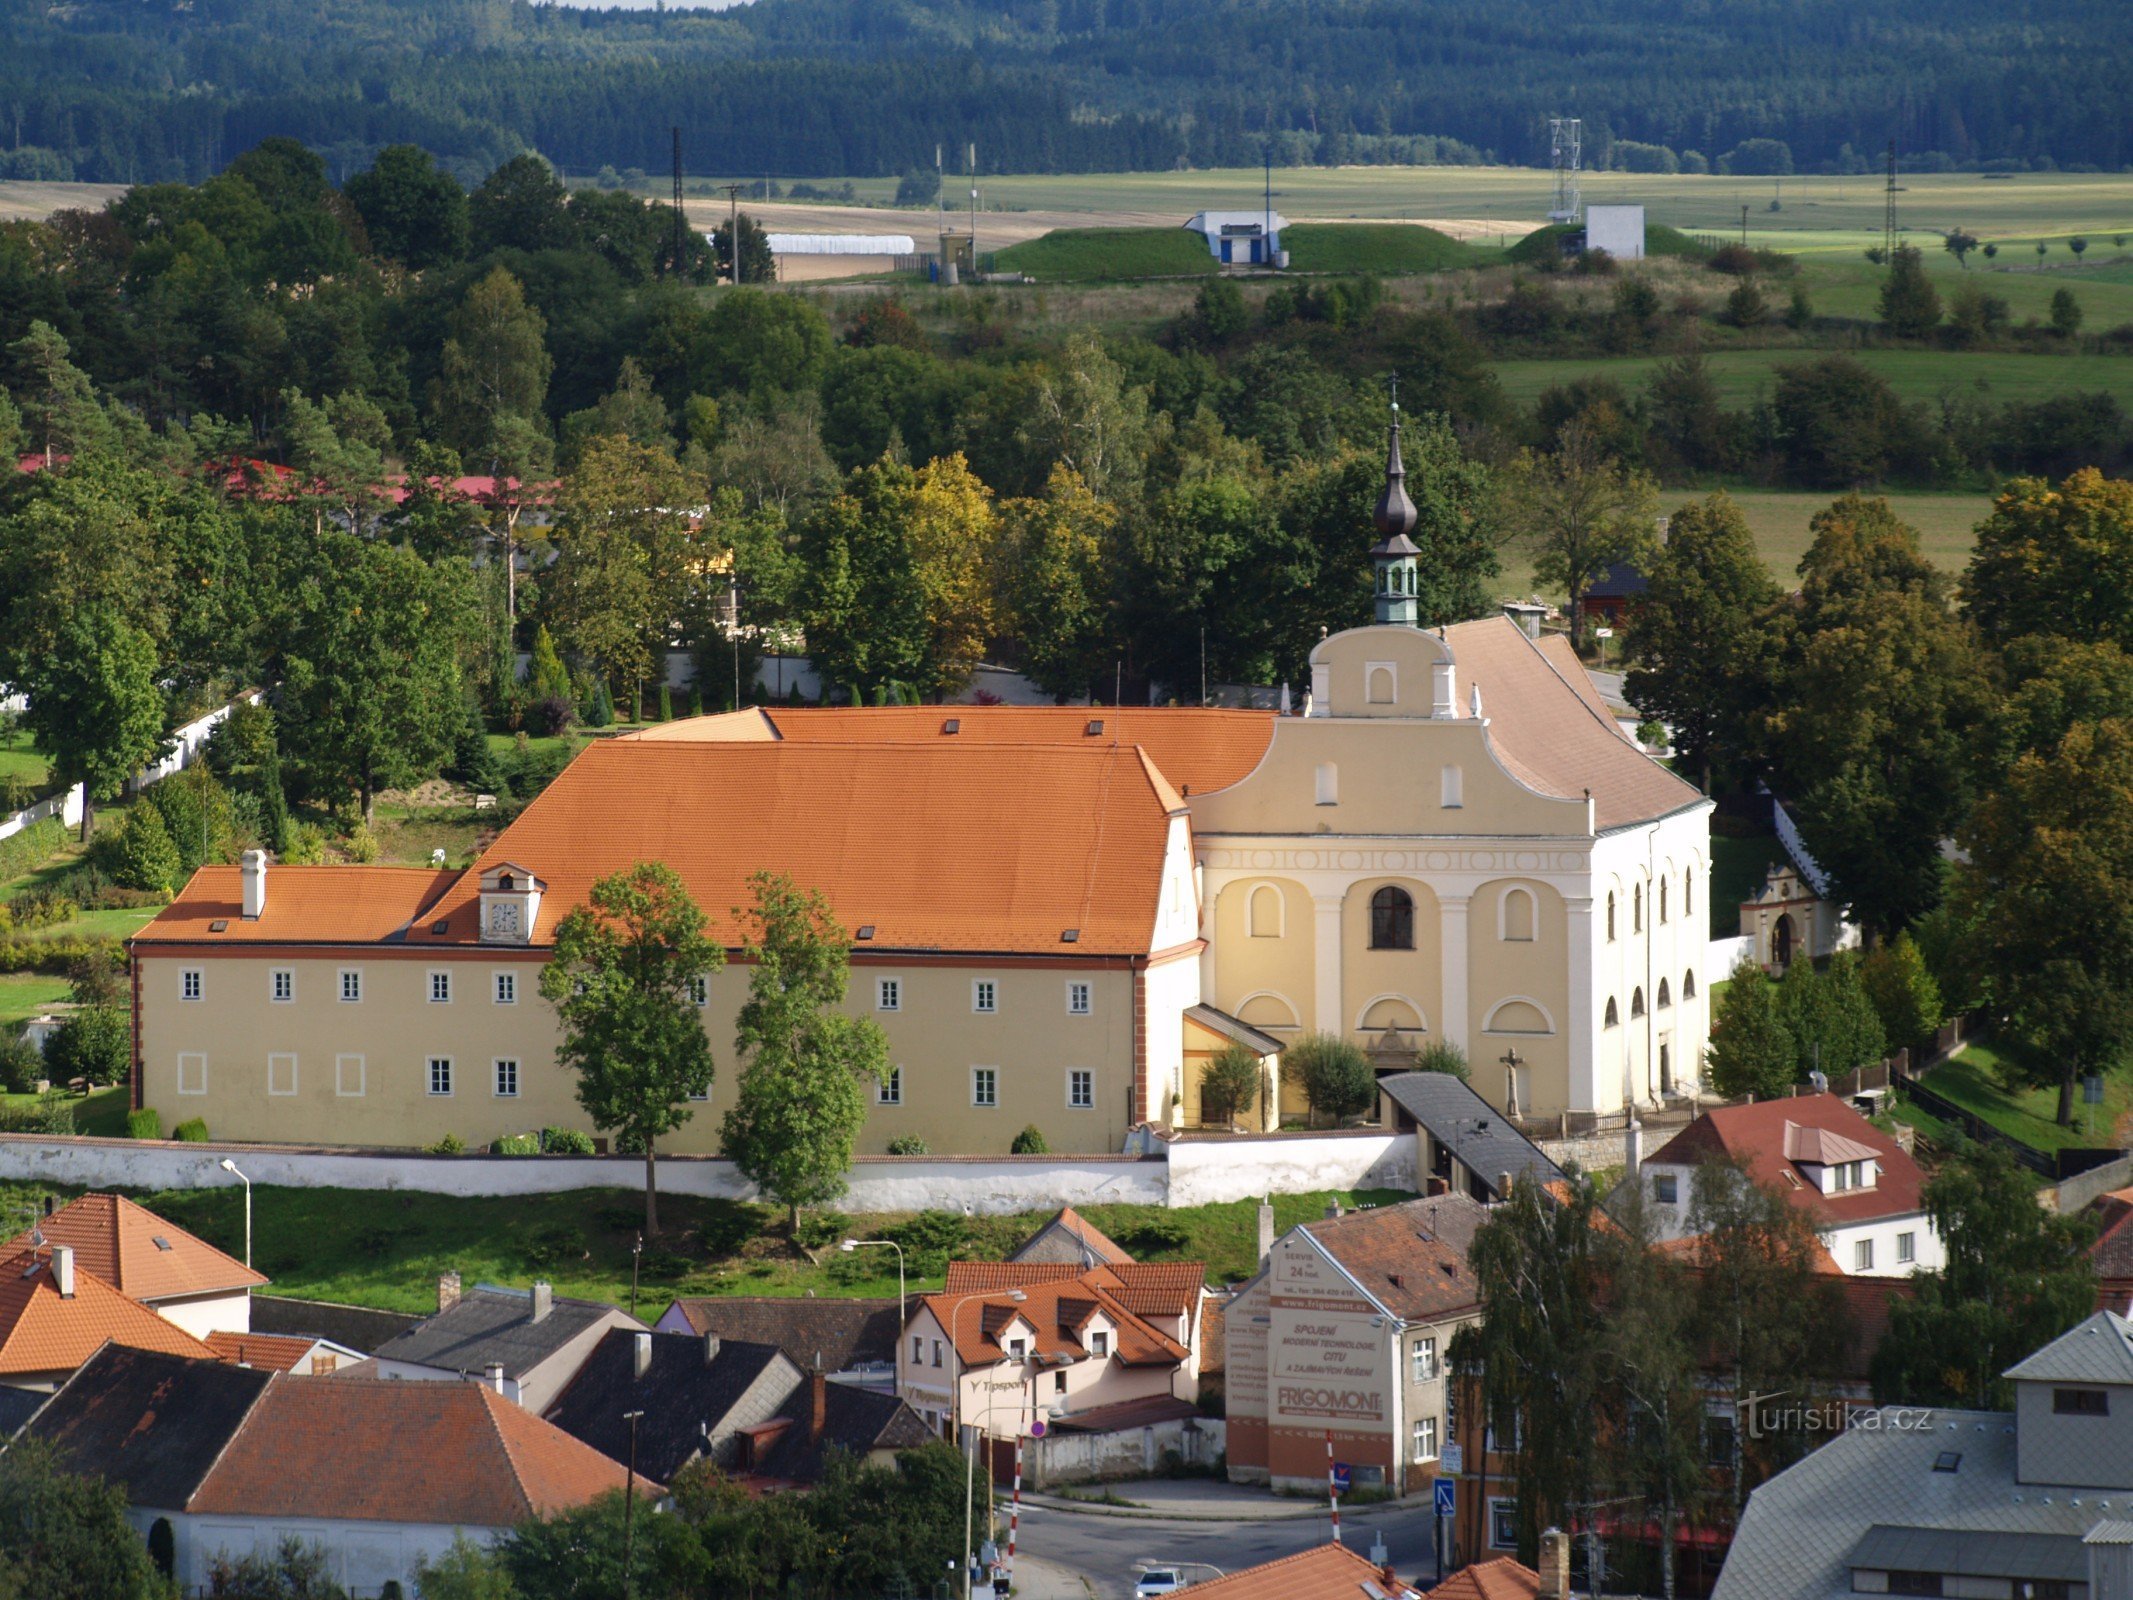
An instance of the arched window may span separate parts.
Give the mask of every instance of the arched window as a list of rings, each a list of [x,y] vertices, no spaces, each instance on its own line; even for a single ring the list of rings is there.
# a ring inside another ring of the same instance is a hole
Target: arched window
[[[1393,704],[1396,700],[1395,675],[1390,665],[1374,664],[1367,669],[1366,702],[1373,704]]]
[[[1664,926],[1669,920],[1668,891],[1668,883],[1663,877],[1658,884],[1658,921]]]
[[[1684,1001],[1693,1000],[1696,995],[1696,982],[1692,968],[1685,972],[1682,993]]]
[[[1633,932],[1642,933],[1644,925],[1642,886],[1641,882],[1633,886],[1633,913],[1632,924]]]
[[[1606,940],[1611,943],[1616,941],[1616,894],[1610,890],[1606,903]]]
[[[1282,937],[1284,930],[1284,904],[1281,890],[1270,884],[1259,884],[1250,891],[1248,903],[1248,927],[1250,937]]]
[[[1633,992],[1630,1010],[1632,1019],[1644,1016],[1646,1012],[1644,993],[1640,985]]]
[[[1523,887],[1513,886],[1503,891],[1500,908],[1500,938],[1506,941],[1528,942],[1535,939],[1537,921],[1535,899],[1531,891]]]
[[[1693,887],[1693,868],[1684,871],[1684,916],[1693,916],[1694,912]]]
[[[1672,1002],[1668,980],[1662,976],[1659,982],[1656,994],[1656,1007],[1661,1010],[1670,1008]]]
[[[1371,924],[1370,948],[1409,950],[1414,949],[1414,906],[1411,896],[1404,890],[1387,885],[1376,891],[1370,900]]]
[[[1619,1026],[1619,1014],[1617,1004],[1613,997],[1609,997],[1606,1004],[1604,1015],[1604,1027],[1611,1028]]]

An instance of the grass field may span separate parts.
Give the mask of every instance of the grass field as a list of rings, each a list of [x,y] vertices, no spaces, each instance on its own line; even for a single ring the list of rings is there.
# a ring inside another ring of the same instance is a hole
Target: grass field
[[[65,978],[29,973],[0,974],[0,1030],[7,1030],[68,997],[71,987]]]
[[[122,1086],[96,1090],[83,1099],[74,1101],[76,1131],[83,1135],[114,1138],[126,1136],[126,1123],[129,1107],[128,1091]],[[23,1190],[0,1185],[0,1224],[20,1213]],[[39,1097],[32,1095],[0,1095],[0,1106],[10,1109],[35,1105]]]
[[[2057,1087],[2028,1087],[2013,1076],[2005,1055],[1988,1043],[1976,1043],[1923,1077],[1923,1085],[2025,1144],[2047,1152],[2064,1147],[2117,1144],[2116,1128],[2133,1108],[2133,1077],[2122,1071],[2104,1077],[2104,1102],[2099,1106],[2084,1106],[2077,1091],[2074,1126],[2066,1128],[2056,1124]]]
[[[993,260],[997,271],[1021,272],[1046,281],[1093,281],[1170,276],[1211,276],[1218,267],[1202,239],[1181,229],[1095,228],[1057,230],[997,252]]]
[[[1885,379],[1905,399],[1932,401],[1949,388],[1967,390],[1999,403],[2018,400],[2028,402],[2072,392],[2109,392],[2128,410],[2133,410],[2133,359],[2099,355],[2070,355],[1894,349],[1864,349],[1845,353]],[[1494,368],[1508,398],[1528,406],[1545,390],[1576,378],[1603,375],[1613,379],[1634,397],[1663,357],[1600,357],[1503,361]],[[1704,359],[1726,407],[1738,409],[1771,394],[1780,368],[1812,361],[1836,352],[1810,348],[1709,351]]]
[[[49,763],[46,757],[29,746],[27,740],[19,738],[13,746],[0,749],[0,789],[12,776],[24,780],[32,797],[40,797],[46,792],[50,782]]]
[[[630,1250],[642,1217],[642,1192],[622,1190],[468,1199],[404,1192],[305,1190],[260,1186],[253,1193],[255,1262],[274,1279],[274,1292],[410,1312],[433,1309],[437,1275],[455,1269],[467,1280],[519,1285],[544,1277],[561,1293],[627,1304],[630,1284]],[[897,1284],[894,1252],[827,1253],[821,1265],[790,1245],[770,1208],[663,1195],[661,1236],[647,1247],[639,1310],[654,1317],[675,1294],[895,1295]],[[1145,1259],[1204,1260],[1211,1282],[1240,1281],[1256,1267],[1256,1203],[1246,1202],[1186,1209],[1126,1206],[1081,1207],[1093,1222]],[[244,1206],[238,1184],[138,1196],[143,1204],[228,1251],[242,1251]],[[962,1248],[977,1257],[1002,1255],[1040,1223],[1047,1212],[1018,1217],[970,1219]],[[1276,1197],[1277,1229],[1322,1216],[1333,1191]],[[899,1213],[834,1219],[828,1233],[878,1238],[910,1218]],[[38,1187],[0,1185],[0,1218],[37,1203]],[[1383,1203],[1410,1197],[1387,1191],[1338,1194],[1345,1205]],[[922,1277],[914,1267],[908,1289],[939,1288],[939,1272]]]
[[[1497,253],[1458,241],[1430,228],[1411,223],[1292,224],[1282,235],[1282,245],[1289,251],[1293,271],[1360,273],[1389,276],[1446,270],[1493,263]]]

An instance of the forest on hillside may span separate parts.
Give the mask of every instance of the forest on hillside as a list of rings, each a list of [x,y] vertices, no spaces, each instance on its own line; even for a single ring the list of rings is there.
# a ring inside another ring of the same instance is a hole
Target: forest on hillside
[[[2133,161],[2133,47],[2106,0],[2039,0],[2015,15],[1984,0],[1944,0],[1927,10],[1886,0],[1600,0],[1583,8],[1521,0],[1480,8],[1440,0],[1021,0],[762,0],[727,11],[593,11],[507,0],[339,0],[329,8],[286,0],[0,0],[0,177],[196,182],[266,136],[291,136],[325,153],[336,178],[358,171],[383,145],[421,144],[470,183],[510,155],[533,148],[570,170],[665,170],[676,125],[696,172],[880,176],[931,166],[937,146],[977,142],[985,169],[1039,173],[1255,164],[1268,148],[1282,164],[1544,160],[1549,114],[1584,117],[1588,163],[1658,170],[1865,170],[1893,138],[1915,165],[2120,168]]]

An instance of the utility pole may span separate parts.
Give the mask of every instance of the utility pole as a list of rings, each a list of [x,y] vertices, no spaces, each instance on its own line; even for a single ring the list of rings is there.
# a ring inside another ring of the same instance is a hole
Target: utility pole
[[[968,167],[970,182],[970,265],[972,278],[977,277],[978,263],[976,224],[978,201],[977,171],[974,140],[968,147]]]
[[[684,274],[686,269],[685,226],[681,129],[677,124],[671,128],[672,142],[672,201],[674,210],[672,252],[672,272],[678,276]]]
[[[1740,244],[1745,249],[1748,242],[1748,226],[1749,206],[1743,203],[1741,210]]]
[[[737,208],[737,197],[745,185],[738,183],[729,183],[719,187],[729,195],[729,229],[730,275],[731,282],[736,285],[742,283],[742,251],[738,231]]]

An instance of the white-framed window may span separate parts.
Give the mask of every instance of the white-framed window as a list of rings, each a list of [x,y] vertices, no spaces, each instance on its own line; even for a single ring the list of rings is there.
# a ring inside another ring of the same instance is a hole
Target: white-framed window
[[[1679,1196],[1678,1174],[1669,1172],[1655,1174],[1653,1180],[1654,1202],[1667,1205],[1678,1204]]]
[[[1424,1463],[1436,1460],[1439,1454],[1438,1441],[1438,1420],[1435,1416],[1416,1420],[1412,1427],[1413,1462]]]
[[[1411,1350],[1412,1373],[1413,1381],[1418,1383],[1433,1381],[1438,1375],[1436,1341],[1434,1337],[1424,1337],[1415,1342]]]
[[[1874,1242],[1871,1238],[1855,1241],[1855,1271],[1865,1272],[1873,1270],[1875,1257]]]
[[[180,998],[185,1001],[199,1001],[203,999],[204,991],[204,972],[198,968],[185,968],[180,971]]]
[[[498,971],[493,974],[493,1002],[500,1005],[515,1005],[517,992],[517,973],[510,971]]]
[[[1913,1264],[1916,1259],[1916,1236],[1914,1232],[1906,1231],[1896,1235],[1896,1259],[1899,1264]]]
[[[1109,1331],[1099,1329],[1091,1332],[1089,1346],[1092,1355],[1098,1357],[1107,1357],[1109,1353]]]
[[[363,1097],[366,1092],[366,1061],[364,1056],[359,1054],[336,1055],[335,1077],[336,1081],[336,1095],[340,1097]]]
[[[429,1057],[427,1064],[427,1093],[432,1096],[450,1096],[453,1092],[453,1061],[447,1057]]]
[[[885,977],[876,979],[876,989],[875,1010],[883,1012],[898,1012],[901,1008],[901,979],[896,977]]]
[[[1086,980],[1068,980],[1066,984],[1066,1008],[1069,1015],[1084,1016],[1091,1014],[1092,1004],[1092,984]]]
[[[494,1094],[501,1098],[516,1098],[519,1092],[519,1061],[514,1058],[495,1058],[494,1063]]]
[[[1067,1073],[1067,1104],[1069,1109],[1093,1109],[1093,1071],[1089,1069],[1069,1069]]]
[[[995,1108],[998,1104],[998,1069],[991,1067],[974,1067],[971,1072],[972,1094],[972,1106],[980,1108]]]
[[[902,1105],[901,1065],[891,1065],[886,1075],[877,1080],[877,1103],[890,1106]]]
[[[285,968],[272,969],[270,976],[270,998],[273,1003],[293,1003],[295,986],[293,969]]]
[[[1493,1498],[1489,1500],[1490,1545],[1497,1549],[1515,1549],[1517,1545],[1517,1502],[1513,1498]]]
[[[708,976],[699,974],[688,977],[687,984],[689,996],[692,1005],[700,1009],[708,1005]]]
[[[298,1057],[292,1053],[269,1053],[267,1060],[267,1093],[271,1096],[292,1096],[298,1093]]]
[[[203,1053],[180,1053],[177,1058],[177,1092],[181,1095],[206,1095],[208,1086],[208,1057]]]
[[[449,1004],[452,999],[452,979],[449,970],[430,970],[427,976],[429,1002],[435,1004]]]
[[[699,1103],[708,1102],[711,1098],[711,1090],[709,1086],[701,1091],[693,1091],[686,1096],[690,1102]]]
[[[1009,1355],[1016,1360],[1025,1358],[1027,1351],[1027,1342],[1025,1338],[1018,1337],[1010,1340],[1008,1346]]]
[[[997,990],[996,981],[991,979],[975,979],[972,984],[972,1008],[975,1013],[990,1014],[997,1012]]]
[[[340,969],[338,976],[338,990],[340,1001],[348,1003],[356,1003],[362,1000],[362,969]]]

